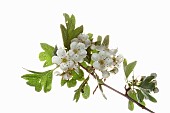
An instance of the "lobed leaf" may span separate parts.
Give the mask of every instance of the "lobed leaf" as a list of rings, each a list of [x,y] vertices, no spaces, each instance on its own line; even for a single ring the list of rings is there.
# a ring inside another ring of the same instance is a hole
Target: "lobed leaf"
[[[54,51],[54,47],[51,46],[45,43],[41,43],[41,46],[44,51],[43,53],[42,51],[39,55],[40,62],[41,61],[45,61],[44,65],[42,66],[45,67],[52,65],[52,58]]]
[[[51,90],[52,78],[52,70],[47,71],[43,72],[37,72],[29,70],[28,71],[33,73],[31,74],[26,74],[21,77],[22,78],[26,80],[27,80],[27,85],[35,87],[35,90],[38,92],[40,92],[42,89],[43,86],[44,90],[45,93],[50,91]]]

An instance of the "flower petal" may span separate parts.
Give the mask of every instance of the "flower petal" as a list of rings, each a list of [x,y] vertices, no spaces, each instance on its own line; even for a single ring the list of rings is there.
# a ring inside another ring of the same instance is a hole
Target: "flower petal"
[[[110,74],[109,72],[105,70],[106,71],[102,71],[102,74],[103,78],[107,78],[111,75]]]
[[[99,54],[95,53],[93,53],[91,57],[92,60],[95,61],[99,61],[100,57]]]
[[[61,62],[62,61],[61,58],[60,58],[57,56],[53,56],[52,59],[52,63],[59,65]]]
[[[88,38],[85,42],[85,46],[86,50],[91,44],[91,42]]]
[[[79,39],[75,38],[70,41],[72,42],[78,42],[78,40]]]
[[[73,56],[74,61],[79,62],[83,60],[81,59],[83,59],[80,55],[76,54]]]
[[[116,59],[118,63],[120,63],[124,60],[123,55],[119,54],[121,55],[118,55]]]
[[[67,57],[66,56],[66,51],[64,49],[60,48],[57,50],[57,55],[61,58]]]
[[[100,68],[100,66],[99,62],[95,61],[93,64],[93,66],[94,68],[99,70]]]
[[[105,63],[107,67],[111,67],[109,66],[113,65],[113,60],[110,58],[108,57],[105,59]]]
[[[69,69],[74,67],[74,62],[71,60],[70,59],[67,63]]]
[[[69,50],[68,53],[71,58],[74,54],[73,50]]]
[[[62,75],[62,78],[65,80],[69,80],[71,77],[72,76],[67,73],[66,73]]]
[[[68,65],[65,63],[61,63],[60,66],[61,70],[66,71],[68,70]]]
[[[77,45],[77,49],[81,49],[79,50],[84,49],[85,49],[85,44],[81,43],[78,43]]]
[[[72,50],[76,48],[78,43],[79,42],[72,42],[70,45],[70,47]]]
[[[53,76],[58,76],[62,74],[57,70],[59,69],[55,69],[53,72]]]
[[[77,54],[82,55],[86,55],[87,53],[87,51],[83,49],[79,50],[79,53]]]
[[[104,51],[100,51],[99,54],[102,59],[105,59],[107,56],[106,52]]]

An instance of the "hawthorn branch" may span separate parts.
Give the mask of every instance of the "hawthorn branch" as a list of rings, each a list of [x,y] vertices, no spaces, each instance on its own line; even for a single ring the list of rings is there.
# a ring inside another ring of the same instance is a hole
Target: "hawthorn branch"
[[[145,110],[151,113],[155,113],[155,112],[146,107],[139,103],[138,102],[127,95],[127,90],[125,94],[124,94],[119,91],[104,83],[101,83],[103,84],[99,84],[104,86],[119,94],[122,96],[123,96],[129,100],[133,102],[140,107]],[[84,69],[91,75],[96,79],[96,77],[94,73],[94,71],[90,72],[89,71],[89,70],[79,63],[79,67],[80,66]],[[95,91],[97,89],[96,87]]]
[[[100,84],[106,87],[119,94],[125,97],[129,100],[133,102],[143,109],[144,109],[151,113],[155,113],[155,112],[146,107],[139,103],[138,102],[127,95],[122,93],[108,85],[104,83],[102,84]]]

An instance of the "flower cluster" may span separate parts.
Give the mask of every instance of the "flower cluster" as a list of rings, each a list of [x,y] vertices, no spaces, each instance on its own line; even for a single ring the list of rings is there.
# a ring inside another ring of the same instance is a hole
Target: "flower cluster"
[[[103,78],[106,78],[110,76],[110,72],[112,72],[116,74],[118,70],[118,68],[123,59],[122,55],[120,55],[116,56],[117,50],[118,49],[110,49],[106,46],[102,45],[96,45],[90,40],[88,35],[84,34],[79,34],[78,37],[71,40],[70,48],[71,49],[66,52],[66,50],[61,48],[57,50],[56,54],[57,55],[52,57],[52,62],[58,66],[63,72],[62,74],[58,73],[56,73],[60,75],[64,78],[63,79],[67,80],[72,77],[71,76],[69,72],[69,70],[76,70],[78,66],[78,63],[82,63],[86,57],[87,55],[87,49],[90,48],[91,48],[92,51],[96,51],[94,52],[92,52],[91,57],[92,63],[92,67],[97,70],[101,71]]]

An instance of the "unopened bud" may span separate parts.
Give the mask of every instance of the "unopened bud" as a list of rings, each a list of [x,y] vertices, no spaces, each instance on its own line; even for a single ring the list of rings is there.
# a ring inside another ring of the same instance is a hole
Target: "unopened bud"
[[[160,92],[158,91],[160,90],[156,87],[157,88],[154,88],[153,92],[156,93]]]
[[[157,76],[157,74],[155,73],[151,73],[151,76],[154,76],[155,79]]]
[[[118,73],[118,69],[119,68],[115,67],[109,72],[116,74]]]
[[[155,83],[153,84],[157,85],[157,81],[155,80],[153,80],[152,83]]]

